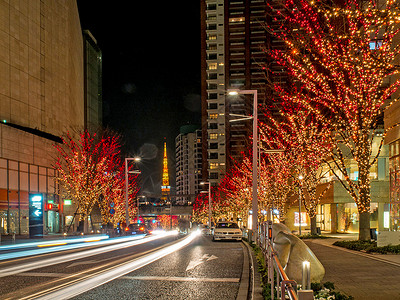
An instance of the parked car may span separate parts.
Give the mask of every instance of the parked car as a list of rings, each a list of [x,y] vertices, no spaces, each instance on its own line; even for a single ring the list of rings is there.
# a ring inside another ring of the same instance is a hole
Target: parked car
[[[129,235],[144,234],[150,234],[151,232],[147,226],[145,224],[141,223],[133,223],[126,227],[125,230],[125,235]]]
[[[237,224],[238,223],[230,222],[218,222],[215,227],[212,234],[213,238],[213,241],[222,240],[234,240],[241,241],[242,239],[242,231]]]

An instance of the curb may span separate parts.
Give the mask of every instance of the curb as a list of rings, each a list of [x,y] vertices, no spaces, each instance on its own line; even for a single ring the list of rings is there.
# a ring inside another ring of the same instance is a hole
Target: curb
[[[241,276],[239,289],[238,294],[236,298],[238,300],[245,300],[249,299],[249,293],[250,273],[250,269],[249,252],[247,248],[244,244],[246,243],[242,241],[241,245],[243,249],[243,256],[244,254],[243,263],[242,274]]]
[[[242,240],[242,245],[244,252],[244,259],[242,275],[241,282],[238,295],[237,300],[245,300],[249,299],[256,300],[263,300],[261,281],[261,276],[258,270],[259,265],[254,253],[252,249],[248,243]]]

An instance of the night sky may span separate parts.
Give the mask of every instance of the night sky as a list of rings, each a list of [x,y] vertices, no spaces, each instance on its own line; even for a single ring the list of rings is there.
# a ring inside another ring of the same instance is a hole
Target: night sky
[[[162,149],[165,136],[168,148],[171,187],[175,185],[175,138],[179,133],[180,126],[187,124],[201,124],[200,85],[200,1],[187,0],[173,1],[135,1],[121,0],[115,1],[77,0],[82,30],[88,29],[93,35],[102,51],[103,69],[103,125],[119,132],[124,138],[126,149],[130,156],[140,155],[144,158],[141,163],[143,192],[160,193],[162,165]]]

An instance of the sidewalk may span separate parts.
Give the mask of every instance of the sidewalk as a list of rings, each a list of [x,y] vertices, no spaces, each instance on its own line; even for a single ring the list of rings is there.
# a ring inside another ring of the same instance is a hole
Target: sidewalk
[[[353,296],[355,300],[366,300],[370,299],[379,300],[387,300],[400,299],[400,291],[398,287],[400,280],[400,255],[369,254],[357,251],[354,251],[331,245],[338,240],[352,240],[357,239],[357,236],[337,234],[333,235],[323,234],[332,238],[326,239],[314,239],[304,240],[325,267],[326,273],[323,282],[329,281],[334,283],[336,290],[349,295]]]

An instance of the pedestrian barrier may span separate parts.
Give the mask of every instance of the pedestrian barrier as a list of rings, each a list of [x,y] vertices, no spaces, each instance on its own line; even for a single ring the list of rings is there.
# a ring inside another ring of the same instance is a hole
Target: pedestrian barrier
[[[273,248],[272,229],[272,221],[267,221],[259,224],[259,238],[257,242],[259,247],[262,249],[264,256],[268,269],[268,282],[271,286],[271,299],[274,300],[275,298],[275,289],[277,293],[277,299],[286,299],[286,295],[292,300],[298,300],[297,289],[297,285],[296,281],[289,279],[282,266],[276,253]],[[277,273],[275,284],[274,271]]]

